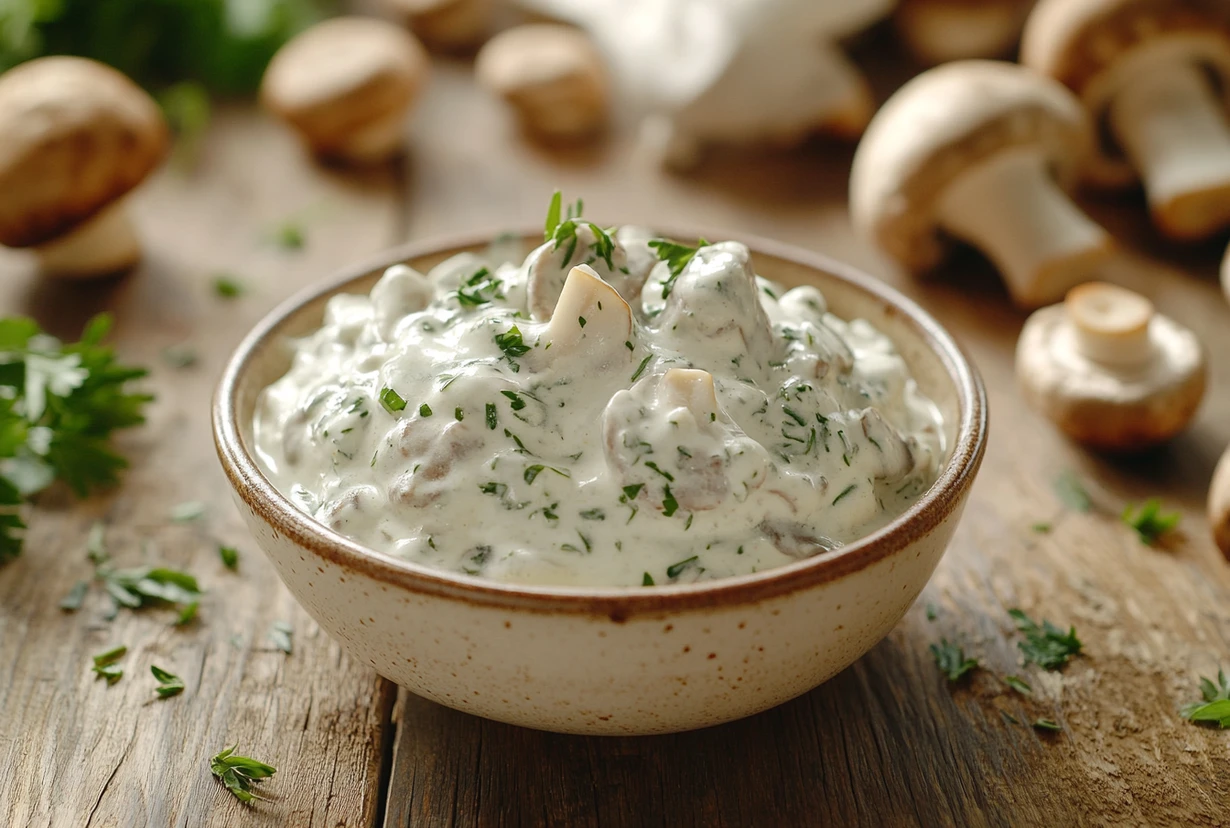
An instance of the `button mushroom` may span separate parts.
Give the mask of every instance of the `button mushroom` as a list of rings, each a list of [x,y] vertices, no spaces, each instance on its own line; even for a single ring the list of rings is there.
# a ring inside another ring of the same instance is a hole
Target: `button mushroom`
[[[1145,298],[1126,289],[1103,283],[1088,283],[1072,290],[1063,304],[1036,311],[1026,323],[1018,343],[1016,359],[1017,375],[1027,401],[1075,440],[1098,449],[1120,451],[1143,449],[1168,439],[1187,426],[1200,404],[1206,384],[1205,352],[1195,334],[1173,320],[1154,312],[1152,304]]]
[[[1222,457],[1215,471],[1210,487],[1208,502],[1208,516],[1213,532],[1214,540],[1225,556],[1230,560],[1230,448]]]
[[[542,139],[571,140],[584,138],[597,133],[606,122],[609,96],[607,78],[601,56],[585,34],[578,29],[558,24],[528,24],[506,30],[489,41],[478,53],[475,68],[479,83],[508,102],[517,111],[524,129]]]
[[[1092,180],[1107,185],[1126,185],[1138,174],[1143,182],[1155,225],[1165,234],[1179,240],[1205,238],[1230,224],[1230,5],[1204,0],[1043,0],[1029,18],[1022,44],[1022,62],[1063,82],[1077,93],[1098,122],[1107,124],[1112,142],[1103,145],[1089,172]]]
[[[1090,279],[1091,271],[1112,254],[1112,239],[1071,201],[1064,188],[1074,181],[1093,144],[1092,126],[1077,100],[1061,85],[1013,64],[965,60],[929,70],[903,86],[876,115],[855,155],[850,184],[851,215],[854,226],[914,272],[936,268],[945,253],[941,232],[978,247],[1001,271],[1014,301],[1023,307],[1036,307],[1061,298],[1070,287]]]
[[[384,0],[384,4],[390,14],[403,21],[420,38],[430,46],[445,50],[466,49],[479,43],[486,37],[491,21],[493,6],[492,0]]]
[[[168,131],[158,107],[148,95],[119,72],[95,61],[72,57],[47,57],[25,63],[0,76],[0,244],[33,249],[46,276],[88,279],[129,269],[140,259],[140,246],[122,201],[162,161],[169,144]]]
[[[893,20],[899,36],[913,55],[925,64],[934,65],[964,59],[1001,57],[1012,51],[1017,44],[1023,27],[1034,0],[902,0]]]
[[[391,23],[360,17],[338,17],[313,26],[283,46],[273,58],[262,81],[261,98],[268,108],[295,129],[314,153],[322,159],[358,163],[380,162],[402,151],[404,120],[429,75],[428,55],[412,34]]]

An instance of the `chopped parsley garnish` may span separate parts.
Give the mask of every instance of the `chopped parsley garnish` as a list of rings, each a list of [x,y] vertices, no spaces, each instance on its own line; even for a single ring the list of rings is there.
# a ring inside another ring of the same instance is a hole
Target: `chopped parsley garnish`
[[[406,408],[406,400],[399,395],[393,388],[385,386],[381,390],[379,396],[379,400],[383,408],[390,414],[395,416],[399,412]]]
[[[461,306],[472,309],[489,303],[496,298],[502,298],[501,288],[502,284],[501,280],[493,276],[488,268],[482,267],[477,270],[461,284],[456,292],[458,302]]]
[[[419,413],[420,417],[431,417],[433,413],[431,407],[426,403],[422,403],[419,408]]]
[[[578,317],[579,326],[583,329],[587,323],[586,319],[582,316]]]
[[[489,430],[495,430],[498,423],[498,415],[496,406],[492,403],[487,403],[485,406],[485,416],[486,424]]]
[[[647,572],[643,572],[642,586],[655,586],[655,582],[651,574]]]
[[[1202,701],[1187,705],[1182,709],[1181,714],[1184,718],[1194,722],[1216,723],[1220,729],[1230,728],[1230,682],[1223,670],[1219,670],[1216,684],[1211,679],[1202,677],[1200,682]]]
[[[507,485],[503,483],[494,481],[489,481],[480,485],[480,491],[484,494],[495,496],[499,498],[503,498],[507,492]]]
[[[647,461],[644,465],[669,481],[674,482],[674,476],[670,473],[662,469],[653,461]]]
[[[1059,500],[1071,510],[1084,513],[1092,512],[1093,506],[1092,499],[1080,479],[1072,471],[1065,471],[1054,481],[1054,491]]]
[[[177,504],[171,508],[170,519],[175,522],[194,522],[204,517],[206,510],[205,504],[198,501],[188,501]]]
[[[516,392],[502,389],[501,394],[510,400],[510,408],[514,411],[518,411],[523,410],[526,406],[524,399]]]
[[[523,475],[524,479],[527,484],[532,484],[538,475],[546,467],[541,464],[534,464],[526,468]]]
[[[614,270],[613,257],[615,245],[609,231],[604,230],[592,222],[582,219],[583,201],[578,198],[574,205],[569,205],[561,218],[562,198],[560,191],[555,191],[550,202],[544,226],[544,240],[554,242],[553,251],[567,243],[564,259],[565,263],[571,260],[578,244],[577,231],[580,225],[587,225],[595,236],[592,248],[596,256],[604,261],[610,270]]]
[[[494,335],[494,341],[507,357],[511,358],[520,357],[531,350],[530,346],[524,344],[522,334],[515,324],[507,332]]]
[[[214,292],[218,297],[226,299],[233,299],[241,297],[248,291],[244,283],[233,276],[228,274],[219,274],[214,277],[212,284]]]
[[[185,343],[166,347],[161,352],[161,357],[166,364],[175,369],[184,369],[196,364],[200,360],[197,352],[189,345]]]
[[[306,245],[306,234],[302,226],[293,220],[288,220],[279,226],[274,232],[273,237],[276,244],[286,250],[302,250]]]
[[[267,636],[277,649],[287,654],[291,654],[293,650],[293,629],[290,624],[284,621],[275,621],[271,625]]]
[[[605,513],[602,509],[596,508],[589,509],[579,512],[580,517],[585,520],[596,521],[601,520],[605,520]]]
[[[967,658],[962,648],[956,644],[950,642],[945,638],[941,638],[939,644],[932,644],[929,648],[937,665],[946,676],[949,682],[958,682],[971,671],[980,666],[976,659]]]
[[[672,578],[676,578],[690,565],[698,560],[698,555],[694,555],[688,558],[671,565],[666,570],[668,577]]]
[[[805,426],[806,422],[804,418],[788,406],[783,406],[783,412],[800,426]]]
[[[643,482],[622,487],[622,491],[621,502],[625,503],[636,498],[644,487]]]
[[[180,694],[185,688],[183,680],[179,677],[154,665],[151,665],[151,672],[155,678],[159,683],[155,690],[159,698],[168,698]]]
[[[1051,732],[1058,732],[1062,730],[1061,726],[1053,720],[1045,718],[1039,718],[1032,723],[1032,727],[1039,730],[1043,730]]]
[[[1003,682],[1009,687],[1019,693],[1026,695],[1032,695],[1032,687],[1025,681],[1021,678],[1015,675],[1009,675],[1003,678]]]
[[[1027,640],[1017,643],[1027,663],[1032,662],[1047,670],[1056,670],[1062,667],[1074,656],[1082,651],[1082,643],[1077,637],[1073,626],[1066,633],[1045,619],[1040,626],[1019,609],[1010,609],[1008,613]]]
[[[464,412],[461,406],[455,409],[455,419],[460,422],[464,420]]]
[[[1160,538],[1175,529],[1181,521],[1181,513],[1177,512],[1163,513],[1160,500],[1153,498],[1138,506],[1129,504],[1120,517],[1124,523],[1136,531],[1142,543],[1154,546]]]
[[[665,516],[670,517],[677,511],[679,504],[671,492],[669,484],[664,489],[663,507]]]
[[[233,795],[242,802],[249,803],[258,796],[252,792],[252,785],[271,777],[277,772],[275,767],[248,757],[234,755],[234,744],[210,759],[210,772],[220,780]]]
[[[664,239],[656,239],[648,242],[648,246],[653,249],[659,260],[667,262],[669,277],[663,283],[661,296],[664,300],[670,295],[676,281],[701,248],[710,245],[708,241],[702,238],[698,242],[696,247],[691,247]]]
[[[642,374],[648,364],[652,360],[652,355],[646,355],[641,362],[631,378],[631,382],[635,383]]]
[[[832,505],[835,505],[857,488],[857,484],[850,484],[832,501]]]
[[[119,660],[127,653],[127,645],[121,645],[93,657],[93,672],[107,681],[108,685],[112,685],[121,679],[124,671],[118,665]]]
[[[224,566],[228,569],[234,571],[238,569],[239,555],[239,550],[235,547],[220,545],[218,549],[219,556]]]

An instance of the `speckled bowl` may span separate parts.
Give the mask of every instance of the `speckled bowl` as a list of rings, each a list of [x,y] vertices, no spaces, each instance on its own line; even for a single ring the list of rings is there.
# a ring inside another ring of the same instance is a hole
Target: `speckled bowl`
[[[878,282],[809,252],[746,238],[759,274],[788,285],[815,283],[839,316],[865,318],[893,338],[924,391],[945,413],[949,453],[939,479],[912,508],[878,532],[829,554],[749,576],[680,586],[595,589],[513,586],[435,571],[364,548],[307,517],[265,479],[253,455],[253,413],[259,393],[290,366],[288,339],[319,327],[326,299],[341,292],[367,292],[386,267],[403,261],[424,270],[455,253],[483,248],[484,242],[414,244],[391,252],[291,300],[270,314],[240,345],[221,379],[212,411],[217,451],[246,522],[292,593],[314,619],[356,659],[417,694],[451,707],[500,721],[561,732],[592,734],[651,734],[705,727],[763,711],[814,688],[859,658],[891,630],[923,588],[951,539],[985,450],[988,405],[979,375],[951,337],[926,312]]]

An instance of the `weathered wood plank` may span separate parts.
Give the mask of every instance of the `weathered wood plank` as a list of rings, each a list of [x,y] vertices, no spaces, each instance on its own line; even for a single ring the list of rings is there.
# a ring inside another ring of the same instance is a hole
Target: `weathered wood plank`
[[[343,825],[370,824],[376,817],[385,732],[394,691],[371,671],[351,663],[294,603],[240,523],[215,457],[208,424],[213,383],[231,349],[264,312],[296,289],[397,239],[400,192],[393,169],[358,178],[316,171],[282,130],[247,108],[221,112],[193,172],[171,166],[137,196],[135,210],[150,251],[142,269],[118,281],[96,285],[53,285],[33,280],[20,256],[0,260],[0,309],[35,315],[58,334],[75,337],[86,317],[104,308],[116,315],[115,343],[126,361],[154,368],[147,385],[158,395],[147,425],[123,436],[121,446],[134,465],[118,490],[79,504],[62,494],[43,497],[33,517],[26,553],[0,571],[0,821],[7,825]],[[120,565],[156,559],[194,572],[208,590],[195,625],[174,629],[171,611],[124,612],[111,624],[100,619],[105,600],[96,590],[77,614],[65,614],[56,605],[73,584],[91,573],[83,543],[94,520],[108,523],[111,554]],[[231,743],[281,770],[265,787],[271,800],[247,811],[209,775],[207,758]],[[129,647],[123,680],[111,688],[90,673],[90,656],[122,642]],[[180,697],[156,701],[150,663],[183,676],[188,688]],[[280,250],[268,237],[279,224],[293,218],[303,227],[307,246],[300,252]],[[199,353],[199,365],[177,372],[159,359],[162,348],[188,341]],[[246,297],[226,302],[210,288],[216,271],[231,271],[251,288]],[[199,524],[169,525],[171,505],[194,499],[208,504],[207,518]],[[275,619],[293,624],[295,651],[289,657],[272,646],[266,632]],[[217,542],[233,543],[243,551],[238,574],[227,572],[218,558]],[[149,540],[158,550],[143,556],[139,543]]]

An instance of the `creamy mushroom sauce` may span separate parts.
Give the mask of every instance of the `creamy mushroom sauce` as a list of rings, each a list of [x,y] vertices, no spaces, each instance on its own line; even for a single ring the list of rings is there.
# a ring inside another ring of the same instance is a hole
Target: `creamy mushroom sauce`
[[[626,226],[608,236],[587,222],[575,222],[571,232],[539,246],[520,266],[462,253],[423,275],[403,265],[390,268],[367,296],[340,295],[329,300],[321,330],[295,343],[293,366],[260,399],[254,427],[259,455],[274,484],[316,520],[371,548],[434,568],[514,583],[604,586],[661,585],[748,574],[824,553],[880,527],[907,508],[934,480],[945,449],[940,410],[920,392],[890,340],[864,320],[843,321],[827,311],[824,297],[813,286],[785,290],[755,275],[748,248],[734,241],[702,246],[690,260],[659,261],[648,231]]]

